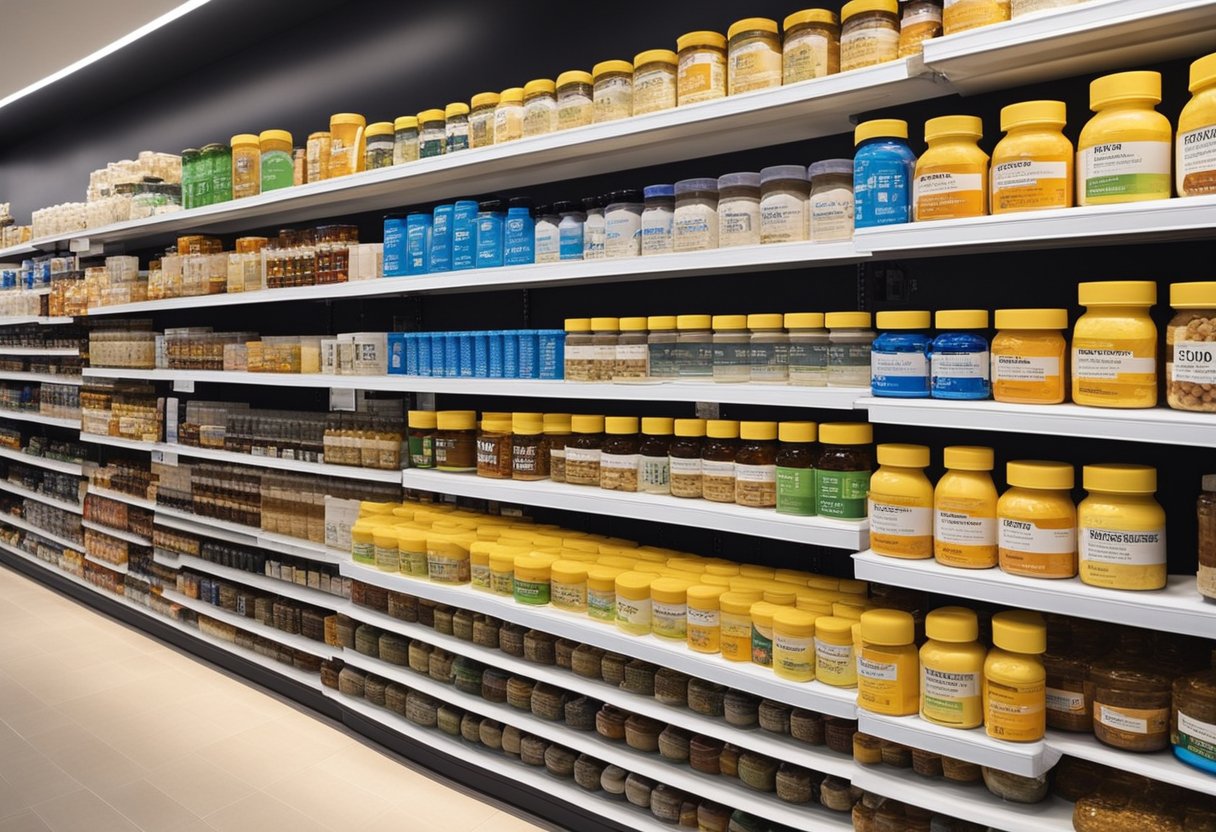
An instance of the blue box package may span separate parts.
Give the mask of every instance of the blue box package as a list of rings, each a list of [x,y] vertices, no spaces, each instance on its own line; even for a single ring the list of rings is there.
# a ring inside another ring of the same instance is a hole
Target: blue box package
[[[406,221],[406,254],[405,275],[419,275],[428,273],[430,266],[429,260],[433,221],[431,215],[426,212],[409,212]]]
[[[431,346],[431,376],[440,378],[445,376],[445,339],[443,333],[432,333],[430,338]]]
[[[442,376],[450,378],[458,377],[460,372],[460,341],[458,333],[452,332],[443,334],[444,353],[443,368]]]
[[[538,347],[537,330],[520,330],[515,333],[518,344],[518,377],[528,379],[539,378]]]
[[[432,339],[428,333],[418,333],[415,337],[415,341],[417,357],[417,362],[416,375],[427,377],[432,376]]]
[[[407,375],[407,341],[405,333],[387,333],[388,357],[388,373],[396,375]]]
[[[519,343],[516,331],[503,331],[503,378],[519,378]]]
[[[406,275],[407,251],[407,225],[405,217],[400,215],[386,215],[384,219],[383,240],[383,273],[385,277]]]
[[[558,329],[537,330],[538,344],[538,378],[553,380],[564,378],[564,351],[565,331]]]
[[[479,204],[473,200],[458,200],[454,205],[452,224],[452,270],[465,270],[474,268],[476,264],[476,223]]]
[[[488,352],[488,378],[502,378],[504,371],[503,342],[503,333],[500,329],[487,332]]]
[[[477,378],[489,378],[489,331],[476,331],[471,334],[473,338],[473,376]]]
[[[471,378],[474,374],[474,333],[470,332],[461,332],[458,336],[459,361],[458,376],[464,378]]]
[[[453,204],[439,205],[434,208],[429,261],[429,272],[446,272],[452,269],[452,230]]]

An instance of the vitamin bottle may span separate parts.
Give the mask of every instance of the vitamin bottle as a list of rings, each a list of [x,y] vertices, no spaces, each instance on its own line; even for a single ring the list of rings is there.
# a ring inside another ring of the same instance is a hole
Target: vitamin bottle
[[[689,586],[686,593],[687,607],[687,644],[694,652],[710,654],[719,652],[721,635],[720,614],[720,598],[727,591],[727,587],[702,584]]]
[[[767,601],[755,601],[750,607],[750,617],[752,625],[751,634],[751,659],[753,663],[765,667],[771,667],[773,663],[773,616],[783,608]]]
[[[542,205],[536,208],[535,216],[533,248],[534,263],[548,263],[560,261],[560,220],[557,214],[556,206]],[[581,258],[581,236],[580,234],[579,253]],[[569,203],[558,203],[564,205],[569,205]]]
[[[1074,467],[1065,463],[1038,461],[1014,461],[1007,464],[1006,479],[1010,487],[1000,498],[997,505],[998,527],[999,565],[1006,573],[1031,577],[1061,579],[1074,577],[1077,573],[1076,509],[1070,493],[1074,483]]]
[[[982,688],[986,650],[978,642],[978,621],[974,611],[961,607],[944,607],[932,611],[926,616],[925,631],[928,641],[921,647],[919,655],[921,670],[920,688],[921,700],[920,716],[929,722],[961,729],[975,728],[983,723]]]
[[[713,334],[713,364],[712,377],[715,382],[746,382],[750,380],[751,363],[750,337],[747,325],[747,315],[715,315],[712,320]]]
[[[675,419],[674,424],[674,439],[670,447],[670,493],[675,497],[699,498],[703,495],[702,466],[701,457],[705,434],[705,419]]]
[[[727,34],[727,94],[733,95],[782,85],[782,44],[777,21],[765,18],[747,18],[735,22],[729,28]]]
[[[366,145],[364,166],[367,171],[391,166],[393,162],[393,149],[395,137],[393,122],[376,122],[367,126],[366,133]]]
[[[632,114],[636,116],[671,108],[677,106],[677,72],[678,56],[674,51],[662,49],[646,50],[636,55],[633,62],[633,101]]]
[[[727,39],[720,33],[709,31],[696,31],[680,36],[677,40],[678,59],[677,78],[677,105],[683,106],[724,97],[727,93]]]
[[[1161,100],[1161,76],[1159,72],[1141,71],[1114,74],[1095,79],[1090,86],[1090,109],[1096,113],[1082,129],[1078,144],[1076,196],[1081,206],[1170,198],[1171,194],[1172,127],[1168,118],[1154,110]]]
[[[917,161],[915,170],[913,215],[915,221],[954,219],[988,215],[988,155],[977,146],[983,135],[982,119],[972,116],[945,116],[928,120],[925,126],[925,139],[929,147]]]
[[[594,119],[594,91],[592,74],[581,70],[572,70],[561,73],[556,80],[557,120],[557,129],[562,130],[589,125]]]
[[[1011,0],[1011,20],[1045,11],[1077,5],[1088,0]]]
[[[604,215],[603,256],[607,258],[616,258],[641,255],[641,217],[644,206],[642,191],[634,189],[611,192],[606,199]]]
[[[732,590],[719,596],[719,602],[721,621],[721,638],[720,651],[723,657],[730,661],[744,662],[751,660],[751,605],[757,601],[756,593]]]
[[[935,314],[935,325],[939,333],[933,340],[930,350],[930,384],[932,398],[963,400],[988,399],[991,393],[990,371],[991,363],[988,341],[982,333],[988,328],[988,310],[941,310]]]
[[[648,374],[651,379],[660,380],[672,380],[678,377],[678,371],[675,361],[675,354],[677,337],[676,330],[676,316],[660,315],[647,317],[647,328]]]
[[[711,316],[698,314],[683,314],[676,317],[677,343],[675,354],[677,373],[680,378],[701,381],[709,380],[713,377],[714,349]]]
[[[1003,309],[995,312],[996,335],[991,346],[991,374],[993,399],[1002,402],[1028,404],[1058,404],[1065,400],[1065,375],[1067,344],[1063,332],[1068,326],[1068,314],[1066,309]]]
[[[419,125],[419,158],[428,158],[446,154],[447,144],[445,117],[445,111],[438,109],[428,109],[417,114]]]
[[[850,0],[841,8],[840,17],[842,26],[840,40],[840,71],[848,71],[896,60],[898,56],[899,40],[899,27],[898,4],[895,0]]]
[[[565,339],[563,357],[564,378],[569,381],[591,381],[594,362],[594,349],[592,342],[590,318],[569,318],[564,321]]]
[[[702,448],[701,463],[702,497],[710,501],[729,503],[735,502],[736,482],[736,459],[738,451],[739,422],[734,420],[708,420],[705,424],[706,440]]]
[[[782,84],[789,84],[838,73],[840,69],[840,29],[836,13],[825,9],[807,9],[790,14],[783,20]]]
[[[623,631],[632,635],[648,635],[651,631],[652,617],[651,585],[657,575],[633,571],[620,573],[615,580],[616,616],[617,625]]]
[[[551,561],[537,555],[515,557],[513,581],[513,596],[516,603],[534,606],[548,605],[551,599]]]
[[[1072,207],[1074,202],[1074,149],[1072,143],[1062,132],[1066,122],[1066,104],[1061,101],[1040,100],[1008,105],[1001,110],[1001,128],[1006,134],[994,148],[991,173],[991,210],[993,214]]]
[[[550,589],[552,605],[557,608],[575,612],[586,613],[588,608],[587,595],[588,564],[573,560],[559,560],[550,565]]]
[[[544,437],[543,414],[536,412],[514,412],[512,416],[512,468],[511,477],[516,480],[533,481],[548,479],[550,474],[550,455],[549,444]]]
[[[259,135],[259,144],[261,155],[259,168],[262,192],[279,189],[296,184],[294,151],[291,133],[286,130],[263,130]],[[389,155],[391,165],[391,149]]]
[[[857,660],[852,634],[853,620],[828,616],[820,616],[815,619],[815,677],[818,681],[838,687],[855,687],[857,683]]]
[[[750,381],[756,383],[784,384],[788,383],[788,366],[789,338],[783,327],[784,315],[777,314],[753,314],[747,316],[747,326],[750,333]]]
[[[232,157],[232,186],[233,200],[257,195],[260,191],[260,146],[258,136],[253,134],[238,134],[231,137]]]
[[[687,640],[687,592],[690,586],[690,581],[675,577],[657,577],[651,582],[650,589],[652,612],[651,628],[654,635],[664,638],[683,640]]]
[[[599,486],[601,477],[600,466],[603,444],[604,416],[579,414],[571,417],[571,429],[572,435],[565,448],[565,481],[570,484],[578,485]]]
[[[523,104],[522,137],[526,138],[548,134],[558,129],[558,107],[556,97],[556,86],[553,80],[545,79],[535,79],[526,83],[523,89]]]
[[[1167,402],[1171,408],[1199,412],[1216,412],[1216,353],[1211,342],[1216,339],[1216,327],[1212,327],[1216,314],[1216,282],[1173,283],[1170,287],[1170,306],[1177,311],[1167,325],[1165,341],[1166,345],[1165,365]]]
[[[470,100],[469,131],[469,148],[478,148],[490,146],[494,143],[494,125],[496,109],[500,99],[499,93],[485,92],[474,95]],[[401,126],[397,124],[396,129],[400,130]]]
[[[1042,739],[1046,728],[1046,674],[1040,658],[1046,650],[1046,629],[1041,614],[1029,611],[1005,611],[994,614],[992,620],[992,637],[994,646],[989,652],[984,664],[983,702],[986,731],[989,736],[1007,741],[1032,742]]]
[[[1011,12],[1009,0],[945,0],[943,14],[943,35],[948,35],[1009,20]]]
[[[812,184],[809,200],[810,239],[815,242],[825,242],[847,240],[853,237],[854,221],[853,160],[849,159],[829,159],[813,163],[808,168],[808,175]]]
[[[926,311],[884,311],[877,314],[877,326],[881,334],[873,341],[871,349],[871,389],[874,396],[909,398],[928,397],[930,392],[930,373],[929,352],[931,340],[926,333],[930,326],[930,313]]]
[[[775,478],[776,482],[776,509],[778,513],[796,516],[813,516],[817,514],[815,484],[815,443],[817,436],[817,425],[813,422],[781,422],[778,427],[779,446],[776,458]]]
[[[872,345],[876,334],[871,328],[871,315],[867,312],[828,312],[824,317],[824,322],[829,331],[827,378],[827,387],[845,387],[864,388],[870,386]]]
[[[620,333],[615,348],[615,360],[611,375],[613,381],[631,382],[647,378],[649,374],[648,369],[648,345],[647,318],[640,316],[619,318]]]
[[[445,108],[445,153],[451,153],[470,148],[469,106],[461,101],[448,104]]]
[[[900,34],[898,56],[904,58],[922,54],[924,41],[942,36],[942,27],[943,7],[942,0],[911,0],[903,6],[900,24]]]
[[[1164,588],[1167,580],[1166,543],[1166,514],[1154,497],[1157,484],[1157,470],[1150,466],[1128,465],[1085,465],[1083,469],[1083,486],[1089,495],[1078,505],[1078,540],[1079,576],[1084,583],[1113,589],[1152,590]]]
[[[718,221],[718,246],[723,248],[741,245],[752,245],[761,243],[761,178],[758,172],[740,172],[720,176],[717,181],[718,191],[717,215]]]
[[[873,441],[872,426],[867,423],[824,423],[819,426],[819,438],[822,449],[816,464],[816,502],[820,516],[840,519],[859,520],[865,518],[873,459],[870,447]]]
[[[775,676],[796,682],[810,682],[816,677],[816,648],[815,644],[816,616],[809,612],[787,607],[774,613],[773,668]]]
[[[522,135],[524,108],[523,104],[524,88],[509,88],[502,91],[495,109],[493,128],[493,144],[499,144],[520,139]]]
[[[776,469],[778,426],[776,422],[743,421],[739,428],[740,442],[736,456],[735,473],[735,500],[736,504],[757,508],[773,508],[776,504]]]
[[[587,572],[587,590],[588,616],[594,620],[609,622],[615,621],[616,615],[616,597],[615,582],[622,570],[607,566],[591,566]]]
[[[858,706],[871,712],[895,716],[913,715],[919,711],[919,662],[915,639],[915,625],[911,614],[899,610],[880,609],[864,612],[861,617],[860,630],[862,645],[858,662]]]
[[[674,185],[669,184],[647,185],[643,190],[643,210],[641,218],[641,256],[671,253],[674,249],[675,195]]]
[[[764,168],[760,172],[760,242],[764,244],[807,240],[809,236],[809,206],[810,184],[807,178],[807,169],[800,165],[776,165]]]
[[[327,179],[348,175],[363,169],[365,146],[364,135],[366,121],[363,115],[350,113],[339,113],[331,116],[329,133],[331,137]]]
[[[881,119],[864,122],[855,128],[854,187],[855,228],[907,223],[911,220],[911,183],[915,172],[916,157],[908,144],[907,122],[896,119]]]
[[[1179,196],[1195,196],[1216,193],[1216,53],[1199,59],[1191,64],[1189,90],[1193,96],[1184,107],[1179,117],[1176,158],[1176,189]]]
[[[713,178],[696,178],[677,181],[674,185],[674,212],[672,230],[672,245],[674,252],[684,252],[718,248],[719,239],[718,195],[718,181]]]
[[[944,464],[947,470],[934,489],[934,557],[940,564],[961,568],[982,569],[998,565],[997,513],[998,495],[990,473],[994,466],[993,449],[984,447],[952,446],[944,448]]]
[[[822,387],[827,385],[830,335],[825,326],[825,317],[823,313],[809,313],[787,313],[784,318],[784,326],[788,333],[788,382],[792,385],[812,387]],[[865,360],[868,369],[868,353]]]
[[[869,495],[870,541],[872,550],[877,554],[908,559],[928,559],[933,555],[933,486],[923,471],[930,463],[929,448],[925,446],[901,444],[879,444],[877,448],[877,458],[880,468],[871,476]]]
[[[599,484],[601,489],[634,492],[638,490],[639,449],[640,441],[638,436],[639,422],[637,417],[616,417],[605,417],[604,429],[606,434],[601,455]]]
[[[1079,302],[1088,309],[1074,324],[1072,350],[1072,398],[1076,404],[1118,408],[1153,408],[1157,402],[1157,330],[1148,310],[1156,303],[1156,284],[1151,281],[1108,281],[1080,283],[1078,288]]]
[[[593,85],[593,123],[600,123],[630,117],[633,113],[633,65],[630,61],[616,60],[609,60],[595,64],[592,69]]]

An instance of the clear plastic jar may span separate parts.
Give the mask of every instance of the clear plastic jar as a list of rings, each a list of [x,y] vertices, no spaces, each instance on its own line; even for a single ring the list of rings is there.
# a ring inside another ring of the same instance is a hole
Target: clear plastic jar
[[[696,178],[677,181],[674,186],[675,204],[672,233],[673,250],[677,252],[695,251],[716,248],[718,244],[718,187],[716,178]]]
[[[713,377],[714,357],[714,348],[711,327],[711,316],[698,314],[677,315],[677,344],[675,354],[675,361],[678,378],[687,380],[708,381]]]
[[[809,237],[809,206],[810,184],[807,180],[807,169],[800,165],[778,165],[761,169],[761,242],[765,244],[796,241],[806,241]]]
[[[899,21],[897,0],[850,0],[841,10],[842,26],[840,44],[841,53],[840,64],[841,71],[847,71],[875,65],[898,59],[899,41]]]
[[[591,321],[587,318],[565,319],[564,328],[566,334],[564,346],[564,378],[568,381],[591,381],[594,364],[594,350],[592,346]]]
[[[372,170],[392,166],[394,155],[395,135],[394,124],[389,122],[379,122],[368,125],[366,134],[364,170]]]
[[[788,382],[792,385],[812,387],[822,387],[828,385],[828,372],[830,335],[824,324],[825,317],[823,313],[787,313],[784,318],[784,326],[788,332],[787,362],[788,366]]]
[[[238,199],[258,195],[260,191],[260,161],[261,155],[259,137],[253,134],[239,134],[231,137],[232,157],[232,189],[233,199]]]
[[[642,52],[635,57],[633,62],[632,99],[632,114],[636,116],[672,108],[677,105],[677,74],[678,56],[672,50],[656,49]]]
[[[727,93],[727,61],[726,52],[727,40],[722,34],[710,31],[694,31],[681,36],[677,40],[678,59],[677,82],[677,105],[682,106],[725,97]]]
[[[558,76],[556,84],[557,119],[557,129],[562,130],[589,125],[593,120],[593,81],[591,73],[578,70],[565,71]]]
[[[419,158],[428,158],[443,155],[446,151],[446,130],[444,110],[432,109],[418,113],[418,121],[420,126],[419,139]]]
[[[613,382],[631,382],[648,378],[648,337],[646,317],[627,317],[619,319],[620,334],[617,341],[612,377]]]
[[[840,69],[840,28],[836,13],[825,9],[809,9],[796,12],[786,17],[783,22],[784,35],[782,57],[783,71],[783,84],[790,84],[838,73]]]
[[[901,15],[898,54],[901,58],[922,54],[924,41],[942,36],[943,10],[942,0],[911,0],[903,6]]]
[[[591,331],[590,341],[591,347],[591,361],[588,381],[597,382],[611,382],[616,360],[616,351],[619,334],[619,319],[614,317],[594,317],[590,319]]]
[[[394,120],[393,164],[399,164],[417,160],[419,156],[419,135],[418,120],[416,116],[403,116]]]
[[[558,129],[558,109],[555,83],[548,79],[535,79],[527,83],[523,89],[523,111],[522,134],[524,138],[548,134]]]
[[[870,386],[871,373],[870,369],[871,347],[876,335],[871,326],[871,315],[866,312],[835,312],[825,314],[825,323],[829,330],[827,387],[851,387],[866,388]]]
[[[731,95],[779,86],[782,84],[782,45],[776,20],[764,18],[747,18],[735,22],[728,28],[727,61],[727,94]]]
[[[597,63],[591,72],[593,86],[592,90],[593,112],[592,119],[595,124],[630,117],[633,113],[633,64],[628,61],[610,60]]]
[[[1170,408],[1199,412],[1216,412],[1216,305],[1216,282],[1173,283],[1170,288],[1170,305],[1176,312],[1166,328],[1166,360],[1165,369],[1167,402]]]
[[[675,195],[674,186],[669,184],[650,185],[643,189],[644,205],[641,220],[641,252],[642,256],[669,253],[673,252],[673,230],[675,214]]]
[[[604,215],[604,256],[609,259],[636,256],[641,255],[641,217],[643,209],[643,198],[640,191],[631,189],[613,192],[609,196]]]
[[[814,163],[808,167],[808,176],[811,182],[809,201],[810,240],[817,242],[848,240],[853,237],[854,223],[853,160],[849,159],[831,159]]]
[[[1011,11],[1010,0],[944,0],[943,34],[948,35],[1009,20]]]
[[[495,109],[493,143],[500,144],[522,138],[524,112],[523,101],[524,92],[523,88],[509,88],[502,91]]]
[[[1088,0],[1010,0],[1010,11],[1011,19],[1016,19],[1020,17],[1045,11],[1075,6]]]
[[[559,225],[560,221],[555,206],[543,205],[537,207],[534,230],[533,263],[551,263],[560,261],[560,232]],[[579,249],[581,257],[581,237]]]
[[[447,105],[445,109],[445,152],[450,153],[470,148],[469,106],[462,102],[455,102]]]
[[[712,338],[713,361],[712,368],[712,377],[715,382],[725,382],[732,383],[750,381],[750,336],[747,326],[747,315],[715,315],[712,320],[713,333]]]
[[[558,246],[559,260],[583,260],[585,244],[584,237],[585,232],[586,216],[577,203],[566,201],[554,203],[553,209],[560,217],[558,228]]]
[[[471,108],[469,116],[469,148],[476,148],[494,145],[494,134],[495,112],[500,99],[499,93],[485,92],[474,95],[471,100]]]
[[[650,316],[647,321],[648,376],[654,380],[671,381],[678,377],[676,316]]]
[[[754,314],[747,316],[747,326],[750,333],[749,353],[750,357],[750,369],[749,380],[754,383],[785,384],[789,381],[789,337],[784,328],[784,320],[782,314]]]
[[[584,215],[583,260],[603,259],[605,255],[605,207],[608,197],[604,196],[583,198]]]
[[[717,208],[718,229],[717,242],[719,247],[760,244],[761,240],[760,174],[755,172],[741,172],[722,175],[717,182],[718,199]]]

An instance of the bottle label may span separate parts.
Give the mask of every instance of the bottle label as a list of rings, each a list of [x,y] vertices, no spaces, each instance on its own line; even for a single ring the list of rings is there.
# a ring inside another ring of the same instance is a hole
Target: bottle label
[[[1056,357],[1041,357],[999,354],[993,354],[991,370],[993,382],[1022,382],[1045,383],[1049,378],[1060,377],[1060,360]]]
[[[959,352],[955,353],[935,352],[930,359],[932,378],[944,378],[989,379],[991,360],[988,351],[981,352]]]
[[[1083,561],[1134,566],[1153,566],[1166,564],[1166,537],[1164,528],[1140,531],[1122,531],[1081,526],[1078,539],[1079,557]]]
[[[1068,191],[1068,164],[1063,161],[1040,161],[1032,159],[1019,159],[994,165],[992,171],[993,213],[1027,210],[1070,207]]]
[[[898,678],[898,666],[894,663],[879,662],[863,657],[858,658],[858,674],[868,680],[875,681],[895,682]]]
[[[989,567],[996,565],[998,554],[996,517],[984,515],[985,510],[990,510],[985,501],[966,498],[937,497],[935,501],[934,524],[934,552],[936,559],[946,565],[956,566]]]
[[[753,663],[762,666],[771,667],[773,662],[772,655],[773,642],[771,638],[758,630],[753,624],[751,631],[751,653]]]
[[[1170,179],[1172,155],[1170,142],[1140,141],[1101,144],[1081,150],[1078,168],[1078,193],[1086,203],[1117,202],[1132,199],[1169,198],[1172,184]]]
[[[829,644],[817,638],[813,641],[815,645],[817,669],[825,675],[835,678],[855,675],[857,664],[853,645]]]
[[[944,31],[947,35],[965,30],[993,24],[1008,20],[1010,15],[1010,5],[1008,0],[944,0],[943,21]]]
[[[752,381],[761,382],[777,382],[784,383],[788,377],[789,347],[784,343],[760,343],[751,345],[749,352],[750,356],[750,376]]]
[[[855,161],[855,223],[858,228],[892,224],[902,224],[910,221],[910,164],[900,159],[873,159],[863,156]],[[897,43],[898,33],[891,32]],[[842,72],[846,68],[842,62]]]
[[[1183,749],[1206,759],[1216,761],[1216,725],[1191,717],[1180,709],[1178,712],[1177,725],[1178,738],[1175,744]]]
[[[687,623],[690,626],[706,628],[716,628],[720,626],[720,614],[719,610],[705,610],[692,607],[688,607],[686,611]]]
[[[726,461],[704,460],[701,460],[701,473],[706,477],[710,477],[734,479],[736,476],[736,464],[732,461]]]
[[[266,191],[291,186],[294,182],[294,163],[290,152],[279,150],[277,151],[268,151],[262,154],[261,163],[261,190]]]
[[[881,378],[889,376],[906,377],[928,377],[929,369],[929,359],[924,353],[914,352],[902,352],[896,353],[873,351],[871,355],[872,374],[874,378]]]
[[[730,94],[736,94],[747,91],[781,85],[782,71],[782,56],[780,48],[774,49],[762,40],[757,40],[752,43],[731,49],[729,53],[729,68]]]
[[[601,453],[600,462],[601,469],[628,470],[637,470],[640,458],[639,454],[615,454]]]
[[[817,242],[851,239],[854,221],[854,195],[849,188],[833,188],[827,190],[813,192],[810,198],[811,239]]]
[[[932,556],[932,512],[931,508],[912,505],[910,499],[892,495],[871,493],[869,504],[869,514],[871,530],[871,547],[876,553],[911,558],[927,558]]]
[[[1045,684],[1040,682],[1023,685],[1006,685],[989,679],[986,683],[987,695],[987,712],[985,721],[989,735],[997,738],[1015,741],[1033,741],[1042,738],[1045,730]]]
[[[678,58],[678,96],[680,105],[721,97],[726,93],[726,57],[717,51],[707,50],[685,50]]]
[[[647,209],[643,211],[641,227],[641,251],[644,256],[671,253],[674,249],[673,235],[674,221],[674,215],[671,210],[663,209]]]
[[[702,473],[702,460],[699,458],[686,458],[670,457],[670,473],[674,475],[691,476],[700,476]]]
[[[866,502],[870,480],[870,471],[833,471],[817,469],[815,477],[816,481],[816,497],[820,515],[841,519],[863,519],[866,515]]]
[[[584,258],[584,227],[582,223],[559,226],[558,235],[559,260],[579,260]]]
[[[809,197],[800,194],[783,191],[776,191],[763,197],[760,204],[760,221],[761,243],[766,244],[782,242],[805,241],[808,221]]]
[[[791,341],[788,348],[788,370],[790,384],[823,386],[826,382],[827,369],[829,358],[829,347],[827,343],[818,344],[802,343]],[[868,354],[864,363],[868,365]]]
[[[574,463],[589,463],[600,464],[602,456],[601,449],[596,449],[576,448],[568,445],[566,449],[566,457],[567,465]]]
[[[808,28],[801,31],[786,34],[782,52],[783,74],[783,83],[787,84],[824,76],[828,74],[829,51],[835,54],[838,45],[829,42],[828,36],[813,28]]]
[[[1046,692],[1046,706],[1048,710],[1074,715],[1084,714],[1086,710],[1085,697],[1082,692],[1065,690],[1047,687]]]
[[[1073,372],[1076,379],[1119,380],[1124,376],[1135,375],[1155,377],[1156,362],[1154,357],[1137,357],[1136,352],[1129,349],[1106,349],[1077,347],[1074,343],[1073,358]]]
[[[842,33],[840,39],[840,71],[847,71],[893,60],[898,56],[899,33],[897,25],[892,23],[889,29],[886,25],[872,26],[855,26]]]
[[[538,223],[535,229],[534,248],[535,262],[540,263],[555,262],[560,259],[560,232],[549,223]],[[581,236],[579,242],[579,255],[581,259]]]
[[[1095,719],[1101,724],[1117,731],[1138,735],[1157,734],[1167,731],[1169,722],[1169,709],[1142,709],[1119,707],[1095,703]]]
[[[734,468],[734,477],[741,482],[771,484],[776,482],[776,465],[752,465],[735,463]]]
[[[970,166],[956,166],[959,170],[950,170],[948,166],[926,170],[916,176],[914,183],[914,218],[918,221],[959,218],[983,215],[985,211],[984,198],[984,185],[982,172],[967,172],[974,169]]]
[[[644,624],[649,625],[652,619],[652,604],[651,599],[628,599],[616,596],[616,616],[618,621],[640,625]]]
[[[815,471],[811,468],[799,468],[777,467],[775,471],[776,489],[777,487],[776,508],[778,513],[799,516],[813,516],[817,513],[815,489]]]
[[[1216,193],[1216,125],[1209,125],[1202,128],[1179,134],[1177,138],[1177,190],[1180,195],[1191,196]]]
[[[664,491],[668,489],[670,484],[670,478],[671,462],[670,458],[665,456],[660,457],[640,456],[639,489],[645,491]]]
[[[1031,521],[1001,517],[999,521],[999,557],[1002,568],[1014,574],[1026,574],[1044,577],[1072,577],[1075,573],[1075,562],[1077,547],[1075,526],[1070,525],[1065,528],[1044,528]]]
[[[760,243],[761,215],[758,198],[722,200],[718,207],[718,239],[720,247],[724,247]]]
[[[950,673],[922,666],[922,712],[935,721],[948,724],[961,724],[965,721],[968,704],[975,710],[980,696],[980,673]]]
[[[1209,342],[1175,340],[1173,345],[1172,360],[1170,364],[1170,374],[1173,381],[1200,384],[1216,384],[1216,346]],[[1178,327],[1175,331],[1186,332],[1186,327]]]

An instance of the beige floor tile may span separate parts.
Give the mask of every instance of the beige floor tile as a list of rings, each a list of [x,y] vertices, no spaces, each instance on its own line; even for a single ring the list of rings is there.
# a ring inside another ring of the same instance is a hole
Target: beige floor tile
[[[34,805],[40,802],[76,791],[83,787],[80,783],[46,757],[36,751],[32,750],[28,753],[9,756],[0,761],[0,775],[23,795],[28,805]]]
[[[308,816],[267,794],[259,792],[244,798],[204,818],[205,822],[219,832],[263,832],[280,829],[295,832],[332,832]]]
[[[184,824],[189,821],[202,821],[195,814],[146,781],[142,780],[106,790],[98,790],[98,795],[109,805],[140,827],[150,832],[169,829]]]
[[[155,772],[147,778],[150,783],[197,815],[204,817],[252,794],[255,790],[243,781],[197,756],[191,755],[185,759]]]
[[[557,829],[550,825],[540,826],[511,813],[499,811],[494,816],[473,828],[470,832],[537,832],[542,829]]]
[[[367,823],[391,809],[393,804],[382,796],[345,781],[339,780],[323,769],[313,766],[277,780],[264,789],[266,793],[306,813],[318,822],[333,829],[361,829]],[[341,794],[341,799],[318,799],[318,795],[328,795],[334,798]]]
[[[25,812],[30,805],[24,794],[2,777],[0,777],[0,819],[8,818]]]
[[[0,820],[0,832],[52,832],[51,828],[35,813],[31,810],[24,810],[19,813]]]
[[[90,791],[82,789],[38,804],[34,808],[35,813],[44,820],[53,832],[80,832],[85,829],[91,832],[140,832],[138,827]]]

